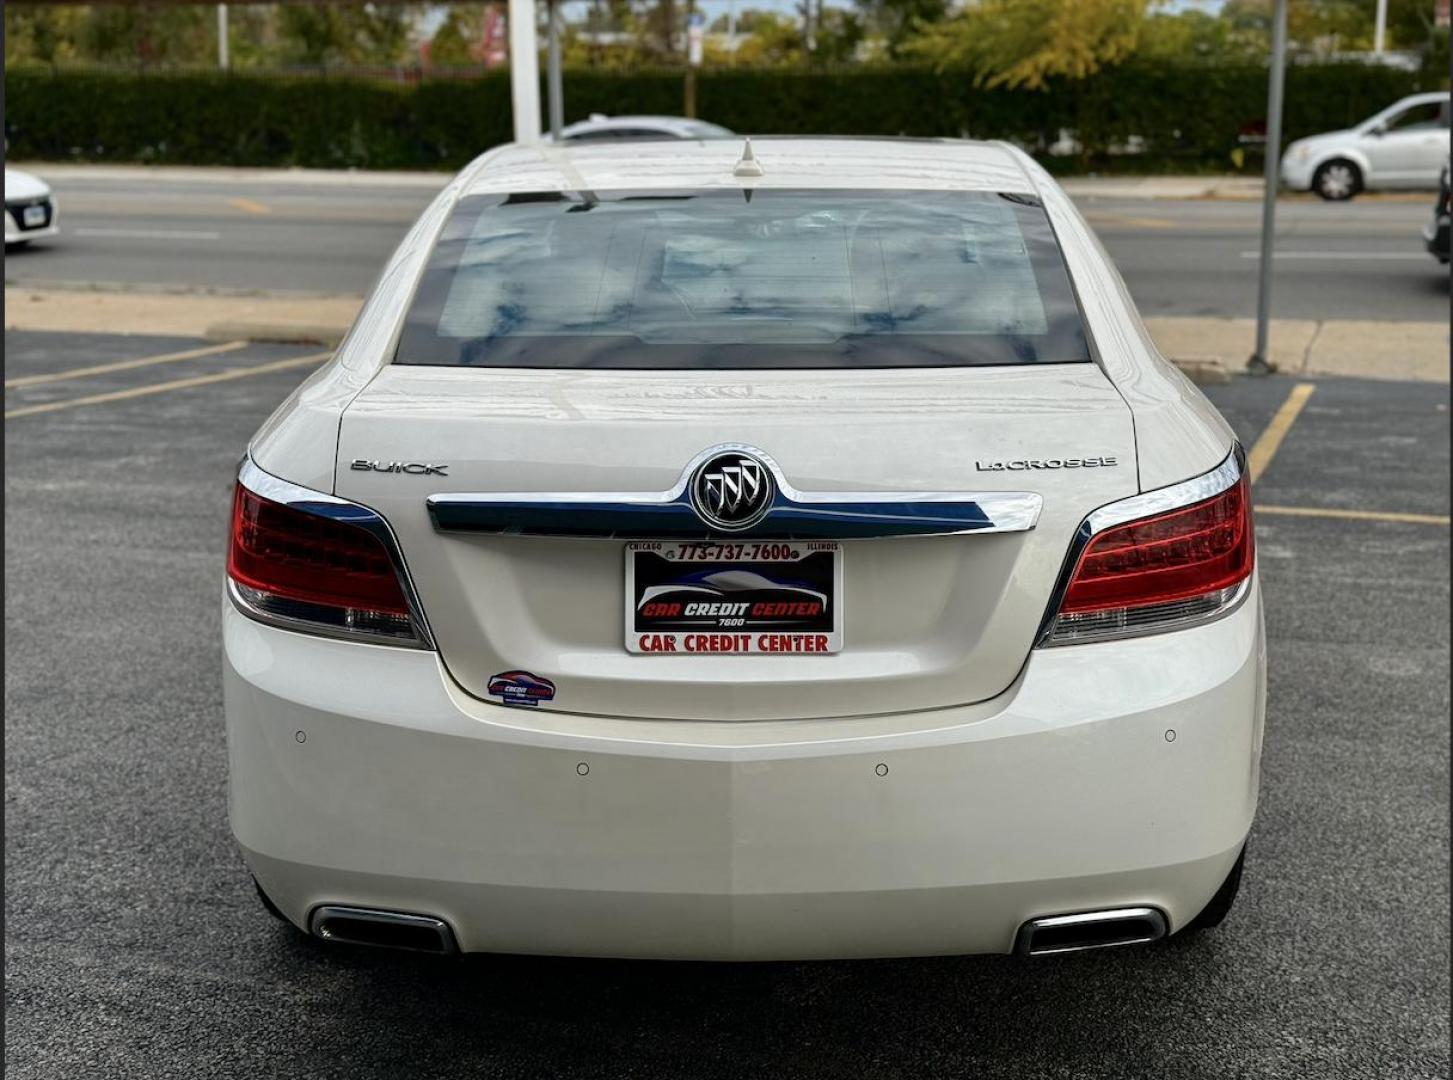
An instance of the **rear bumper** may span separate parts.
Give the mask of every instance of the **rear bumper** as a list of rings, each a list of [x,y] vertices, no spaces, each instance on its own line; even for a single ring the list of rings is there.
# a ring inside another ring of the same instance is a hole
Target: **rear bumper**
[[[319,903],[346,904],[435,915],[449,923],[464,950],[671,958],[768,959],[1008,952],[1026,919],[1129,904],[1158,907],[1175,930],[1195,916],[1227,874],[1249,830],[1256,803],[1265,680],[1259,589],[1237,611],[1206,627],[1134,640],[1036,651],[1010,691],[982,705],[885,717],[785,722],[628,721],[513,709],[477,701],[457,690],[435,654],[307,637],[253,622],[224,604],[225,676],[233,828],[251,868],[280,909],[300,926]]]

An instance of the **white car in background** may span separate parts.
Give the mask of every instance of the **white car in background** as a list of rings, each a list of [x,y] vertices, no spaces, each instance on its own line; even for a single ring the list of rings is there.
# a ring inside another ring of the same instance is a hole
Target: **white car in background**
[[[1222,921],[1236,893],[1257,800],[1265,689],[1265,650],[1246,461],[1229,425],[1152,344],[1121,280],[1074,204],[1034,160],[1007,145],[958,141],[787,139],[498,148],[473,162],[436,198],[401,244],[335,357],[282,404],[251,441],[237,481],[222,616],[231,825],[268,908],[322,939],[422,949],[671,958],[772,959],[1073,950],[1144,942]]]
[[[734,134],[728,129],[712,123],[683,117],[648,115],[607,116],[593,113],[588,119],[564,126],[561,131],[561,141],[569,143],[621,140],[691,140],[728,138]]]
[[[7,166],[4,171],[4,198],[5,208],[4,241],[7,247],[20,246],[38,238],[54,236],[58,231],[56,220],[56,203],[50,187],[36,176]]]
[[[1295,190],[1310,190],[1328,200],[1345,200],[1365,190],[1436,187],[1440,171],[1449,151],[1449,91],[1410,95],[1353,128],[1297,139],[1286,149],[1281,166],[1282,182]]]

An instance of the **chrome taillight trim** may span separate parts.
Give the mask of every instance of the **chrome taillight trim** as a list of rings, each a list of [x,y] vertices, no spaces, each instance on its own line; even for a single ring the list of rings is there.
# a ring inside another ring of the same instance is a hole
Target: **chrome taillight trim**
[[[1086,540],[1110,527],[1192,505],[1213,497],[1235,486],[1245,470],[1245,457],[1240,444],[1236,442],[1228,455],[1215,469],[1186,481],[1147,492],[1111,503],[1092,512],[1085,521],[1090,531]]]
[[[1200,503],[1232,488],[1240,481],[1246,469],[1246,457],[1241,444],[1236,442],[1226,457],[1215,469],[1189,480],[1119,500],[1091,512],[1076,531],[1036,636],[1035,648],[1055,647],[1145,636],[1208,624],[1235,612],[1249,594],[1252,576],[1228,590],[1221,590],[1222,602],[1201,612],[1168,613],[1163,621],[1095,630],[1081,629],[1056,639],[1056,625],[1059,621],[1059,612],[1075,569],[1085,548],[1096,535],[1110,528]]]
[[[432,650],[436,647],[410,574],[393,530],[382,515],[367,506],[298,485],[262,470],[248,454],[239,465],[237,483],[259,497],[305,512],[334,519],[367,530],[382,544],[399,579],[409,610],[412,638],[313,622],[267,611],[249,600],[242,589],[228,577],[227,594],[236,608],[251,619],[281,628],[328,638],[407,648]]]

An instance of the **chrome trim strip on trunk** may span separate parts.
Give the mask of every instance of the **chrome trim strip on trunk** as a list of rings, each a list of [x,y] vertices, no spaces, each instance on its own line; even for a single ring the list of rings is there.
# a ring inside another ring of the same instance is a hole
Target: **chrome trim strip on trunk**
[[[1033,492],[812,492],[792,488],[777,463],[760,449],[739,444],[714,445],[691,460],[671,490],[652,492],[451,493],[431,495],[425,502],[436,530],[512,536],[543,536],[629,540],[703,540],[737,539],[825,540],[1029,531],[1037,525],[1043,497]],[[760,459],[771,472],[776,485],[772,503],[760,521],[748,528],[727,532],[707,525],[693,508],[687,489],[696,467],[713,456],[730,451],[746,452]]]
[[[436,647],[410,574],[393,530],[383,516],[366,506],[289,482],[262,470],[248,454],[239,465],[237,483],[260,497],[309,513],[315,514],[362,528],[374,535],[384,547],[402,586],[416,640],[329,627],[264,611],[248,601],[229,577],[227,593],[236,607],[249,617],[285,629],[333,638],[432,650]]]

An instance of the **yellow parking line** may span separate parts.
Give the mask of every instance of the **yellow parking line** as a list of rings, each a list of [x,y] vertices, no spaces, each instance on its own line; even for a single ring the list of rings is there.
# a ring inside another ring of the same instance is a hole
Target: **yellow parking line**
[[[1315,389],[1315,383],[1300,383],[1294,386],[1283,403],[1253,446],[1248,456],[1249,471],[1252,484],[1257,482],[1270,464],[1284,439]]]
[[[1304,507],[1255,505],[1256,514],[1311,517],[1434,525],[1446,527],[1450,526],[1450,517],[1446,516],[1396,512]]]
[[[241,197],[228,199],[229,205],[253,215],[262,216],[270,215],[273,211],[267,205],[253,200]]]
[[[4,388],[18,388],[159,364],[195,359],[244,348],[249,342],[243,341],[234,341],[221,344],[143,358],[122,361],[38,375],[19,377],[4,381]]]
[[[77,407],[135,398],[231,380],[309,365],[314,365],[330,356],[330,351],[258,365],[111,392],[9,410],[3,415],[8,419]]]

